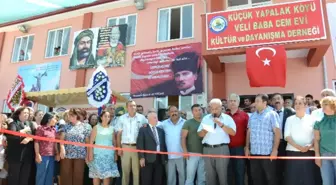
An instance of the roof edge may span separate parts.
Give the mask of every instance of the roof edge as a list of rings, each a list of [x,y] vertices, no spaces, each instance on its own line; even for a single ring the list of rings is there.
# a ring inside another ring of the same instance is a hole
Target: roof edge
[[[47,17],[56,15],[73,11],[86,8],[103,4],[108,3],[114,2],[117,1],[121,1],[119,0],[99,0],[92,3],[84,4],[83,4],[76,6],[65,8],[63,9],[50,12],[39,15],[34,16],[26,18],[8,22],[1,24],[0,23],[0,28],[1,28],[14,25],[17,24],[25,23],[26,22],[44,18]]]

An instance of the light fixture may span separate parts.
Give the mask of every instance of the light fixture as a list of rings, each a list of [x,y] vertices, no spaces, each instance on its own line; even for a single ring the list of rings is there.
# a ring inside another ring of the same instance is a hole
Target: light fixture
[[[134,3],[138,11],[139,10],[143,10],[145,8],[145,4],[144,0],[134,0]]]
[[[18,28],[20,32],[24,33],[28,33],[28,29],[27,26],[23,25],[19,25]]]

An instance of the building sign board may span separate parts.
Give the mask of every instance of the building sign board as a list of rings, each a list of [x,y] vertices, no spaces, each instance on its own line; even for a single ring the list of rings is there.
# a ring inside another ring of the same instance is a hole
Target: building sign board
[[[320,0],[308,0],[302,1],[291,2],[244,9],[216,12],[206,14],[206,20],[207,26],[206,30],[207,44],[207,50],[213,50],[229,48],[244,47],[256,45],[283,43],[297,42],[317,40],[326,39],[326,34],[323,13],[323,8]]]

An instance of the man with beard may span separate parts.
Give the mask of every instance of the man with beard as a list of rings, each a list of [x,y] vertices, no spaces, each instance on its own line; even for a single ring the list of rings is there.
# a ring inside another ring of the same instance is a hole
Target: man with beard
[[[98,51],[97,58],[97,62],[99,65],[108,66],[124,66],[125,62],[125,48],[124,44],[120,41],[121,32],[123,28],[120,24],[119,26],[112,26],[110,34],[108,38],[109,42],[99,46]]]
[[[285,123],[286,123],[287,118],[293,115],[295,115],[295,111],[293,109],[285,108],[284,105],[284,101],[282,95],[279,93],[275,93],[274,95],[273,93],[272,101],[274,104],[274,111],[278,113],[280,120],[279,124],[280,128],[280,142],[278,150],[278,156],[286,156],[286,149],[287,143],[284,138]],[[283,184],[284,175],[283,171],[284,172],[285,161],[283,160],[277,160],[277,170],[279,175],[278,177],[280,184],[280,185]]]
[[[91,30],[87,29],[87,30],[82,31],[76,38],[74,42],[74,48],[72,56],[70,60],[70,66],[71,68],[75,68],[90,67],[95,65],[95,59],[93,55],[92,54],[92,42],[94,38],[94,34]]]

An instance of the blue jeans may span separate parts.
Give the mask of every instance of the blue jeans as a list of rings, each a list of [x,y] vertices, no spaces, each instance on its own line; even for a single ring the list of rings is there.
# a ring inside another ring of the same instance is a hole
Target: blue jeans
[[[334,159],[332,160],[322,159],[321,173],[323,182],[323,185],[335,185],[336,183],[336,160]],[[336,155],[336,154],[328,153],[324,153],[326,154],[320,154],[323,156],[335,157]]]
[[[36,177],[36,185],[53,185],[54,166],[55,160],[54,161],[54,156],[42,156],[42,162],[38,164],[38,163],[36,164],[37,168]]]
[[[229,163],[228,172],[228,184],[231,185],[244,185],[245,183],[245,170],[246,160],[244,159],[239,159],[231,158]],[[240,147],[230,147],[230,155],[233,156],[245,156],[244,149],[244,147],[242,146]]]
[[[204,160],[202,157],[196,156],[190,156],[188,160],[186,161],[187,165],[186,167],[187,173],[187,177],[185,185],[194,185],[194,181],[196,173],[197,171],[197,184],[200,185],[205,185],[205,175],[204,164]]]

